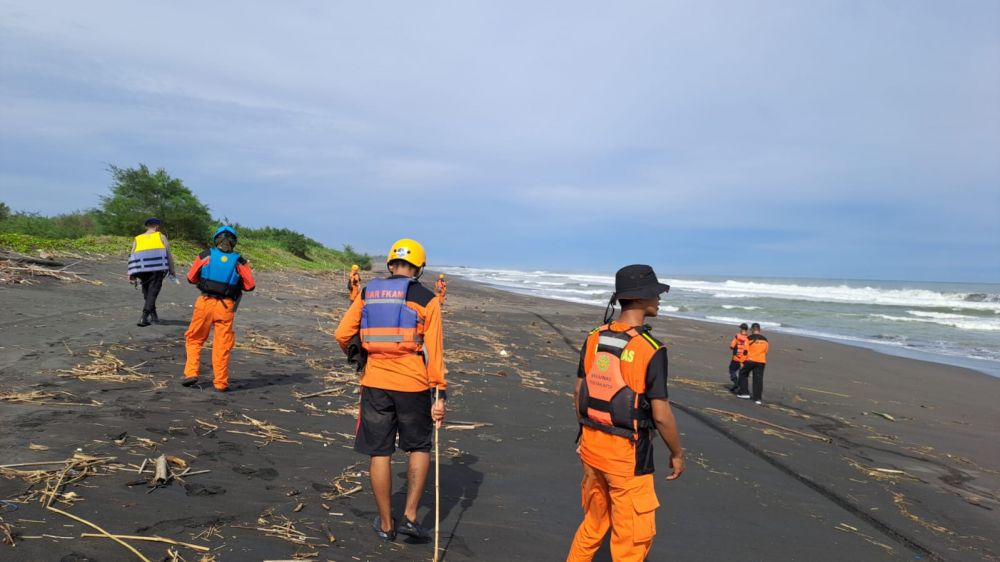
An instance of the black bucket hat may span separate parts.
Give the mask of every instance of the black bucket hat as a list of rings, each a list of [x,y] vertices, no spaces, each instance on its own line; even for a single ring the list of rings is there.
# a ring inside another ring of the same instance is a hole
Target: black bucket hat
[[[654,298],[670,290],[670,286],[659,282],[653,269],[649,265],[636,264],[623,267],[616,274],[614,300]]]

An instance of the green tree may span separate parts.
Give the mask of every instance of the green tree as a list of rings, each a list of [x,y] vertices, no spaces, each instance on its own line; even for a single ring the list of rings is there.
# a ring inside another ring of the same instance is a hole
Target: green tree
[[[11,214],[11,210],[9,206],[4,202],[0,202],[0,222],[2,222],[8,218]]]
[[[104,233],[131,236],[140,231],[146,218],[156,217],[163,221],[163,231],[170,236],[197,242],[207,241],[211,235],[212,219],[208,209],[181,180],[170,176],[161,168],[152,173],[143,163],[137,168],[121,168],[112,165],[108,167],[114,181],[110,196],[102,197],[102,205],[98,213],[98,219]]]

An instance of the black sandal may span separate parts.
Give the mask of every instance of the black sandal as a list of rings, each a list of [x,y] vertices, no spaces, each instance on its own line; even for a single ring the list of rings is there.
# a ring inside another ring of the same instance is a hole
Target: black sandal
[[[381,525],[381,519],[379,515],[376,515],[372,523],[372,527],[378,537],[382,540],[387,542],[391,542],[395,540],[396,536],[396,532],[395,528],[387,532],[382,530]]]

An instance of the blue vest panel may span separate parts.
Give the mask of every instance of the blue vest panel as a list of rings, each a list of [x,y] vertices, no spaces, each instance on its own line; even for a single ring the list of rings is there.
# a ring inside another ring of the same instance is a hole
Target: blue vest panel
[[[225,297],[235,297],[241,292],[241,278],[237,270],[237,265],[241,256],[236,252],[223,252],[217,248],[211,248],[210,253],[210,261],[201,268],[198,286],[202,291],[212,296]]]
[[[410,284],[414,281],[410,278],[402,277],[391,279],[373,279],[367,284],[365,291],[364,306],[362,312],[361,329],[365,330],[373,328],[394,328],[415,329],[418,324],[418,316],[416,311],[406,305],[406,297]]]

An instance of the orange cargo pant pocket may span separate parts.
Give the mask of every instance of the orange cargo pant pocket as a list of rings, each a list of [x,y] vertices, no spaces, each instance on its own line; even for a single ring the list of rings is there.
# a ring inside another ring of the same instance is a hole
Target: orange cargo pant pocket
[[[651,478],[647,485],[643,485],[632,491],[631,497],[634,510],[633,519],[633,543],[639,543],[651,542],[656,533],[655,511],[660,505],[655,493]]]

